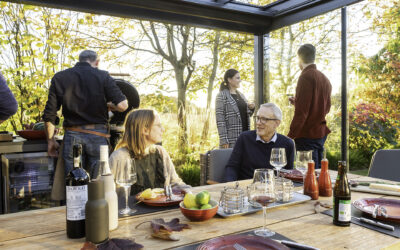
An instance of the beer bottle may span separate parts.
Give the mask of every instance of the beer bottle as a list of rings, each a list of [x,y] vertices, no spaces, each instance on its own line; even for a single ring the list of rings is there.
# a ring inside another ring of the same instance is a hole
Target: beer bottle
[[[351,194],[346,172],[346,161],[338,161],[338,173],[335,184],[334,188],[333,205],[333,224],[340,226],[350,226],[351,216]]]

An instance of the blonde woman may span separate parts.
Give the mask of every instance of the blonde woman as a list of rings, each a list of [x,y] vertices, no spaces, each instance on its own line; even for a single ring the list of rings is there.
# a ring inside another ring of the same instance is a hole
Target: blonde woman
[[[131,112],[127,115],[124,126],[125,130],[121,140],[116,147],[117,150],[112,153],[109,160],[111,170],[115,177],[117,162],[130,157],[135,159],[137,174],[137,180],[136,184],[132,185],[131,194],[135,194],[149,188],[162,188],[167,185],[187,187],[180,177],[176,173],[175,168],[167,151],[162,146],[154,144],[161,142],[164,129],[161,124],[159,115],[154,110],[148,109],[139,109]]]

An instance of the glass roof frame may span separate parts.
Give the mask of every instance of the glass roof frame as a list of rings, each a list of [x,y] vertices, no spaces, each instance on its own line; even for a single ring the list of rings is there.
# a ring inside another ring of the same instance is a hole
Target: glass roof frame
[[[143,20],[180,24],[191,25],[199,27],[232,31],[237,32],[251,33],[255,35],[260,35],[268,33],[272,31],[322,14],[342,7],[362,1],[363,0],[278,0],[266,5],[261,6],[237,1],[238,0],[82,0],[6,0],[6,1],[24,4],[39,5],[48,7],[66,9],[84,12],[114,16],[133,18]]]

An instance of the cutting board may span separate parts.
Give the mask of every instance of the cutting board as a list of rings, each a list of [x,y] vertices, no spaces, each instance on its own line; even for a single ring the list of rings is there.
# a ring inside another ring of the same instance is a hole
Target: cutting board
[[[351,187],[349,188],[353,191],[362,192],[378,194],[382,194],[396,196],[400,196],[400,192],[386,190],[376,189],[372,189],[368,187],[370,186],[364,186],[360,185],[356,187]]]

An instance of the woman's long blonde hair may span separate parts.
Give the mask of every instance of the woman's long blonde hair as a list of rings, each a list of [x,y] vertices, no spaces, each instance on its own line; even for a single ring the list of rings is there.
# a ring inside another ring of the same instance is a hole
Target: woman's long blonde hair
[[[144,128],[148,128],[150,130],[154,122],[155,118],[155,111],[150,109],[137,109],[139,110],[134,110],[127,114],[125,121],[124,128],[125,130],[121,139],[117,144],[116,149],[125,147],[132,153],[134,158],[141,159],[145,154],[146,144],[146,140],[144,134]]]

